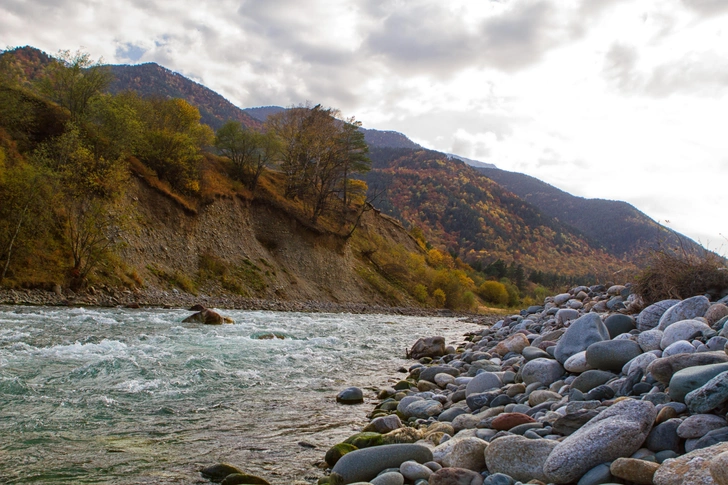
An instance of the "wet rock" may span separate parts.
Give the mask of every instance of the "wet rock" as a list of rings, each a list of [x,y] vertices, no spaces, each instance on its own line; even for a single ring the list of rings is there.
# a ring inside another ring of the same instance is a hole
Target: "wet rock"
[[[207,467],[201,470],[201,475],[205,478],[211,481],[218,483],[220,482],[229,475],[243,473],[241,469],[231,465],[223,463]]]
[[[421,380],[426,380],[431,382],[435,382],[436,375],[442,373],[447,374],[453,377],[457,377],[460,375],[460,371],[454,367],[448,366],[431,366],[420,371],[419,378]]]
[[[549,455],[559,443],[552,440],[534,440],[519,436],[505,436],[492,441],[485,451],[485,460],[488,470],[492,473],[502,473],[510,476],[519,481],[527,481],[533,479],[548,481],[543,471],[543,466]]]
[[[440,357],[446,354],[445,338],[441,336],[436,336],[434,337],[420,338],[415,343],[407,354],[409,358],[418,359],[425,357]]]
[[[327,452],[325,456],[325,460],[329,467],[333,467],[337,463],[341,457],[350,452],[354,451],[358,449],[356,446],[346,443],[339,443],[330,448]]]
[[[567,483],[578,480],[581,476],[596,465],[622,457],[629,456],[637,450],[644,441],[649,433],[657,413],[653,405],[646,401],[624,400],[614,404],[557,445],[544,464],[544,471],[549,480],[558,483]]]
[[[357,387],[350,387],[343,390],[336,396],[336,402],[349,405],[363,403],[363,393],[361,389]]]
[[[218,313],[212,310],[204,309],[184,319],[181,323],[201,323],[207,325],[221,325],[225,323],[232,323],[232,321],[227,321]]]
[[[270,483],[262,478],[257,476],[244,473],[236,473],[227,476],[221,483],[221,485],[270,485]]]
[[[559,362],[563,365],[568,358],[577,353],[586,350],[588,346],[598,341],[609,340],[609,334],[600,317],[594,313],[589,313],[573,321],[557,344],[554,355]]]

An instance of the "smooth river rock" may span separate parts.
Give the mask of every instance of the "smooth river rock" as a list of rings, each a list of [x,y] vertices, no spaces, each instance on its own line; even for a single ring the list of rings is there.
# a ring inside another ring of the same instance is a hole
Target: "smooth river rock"
[[[672,400],[680,402],[684,402],[685,396],[689,393],[701,387],[720,373],[728,371],[728,363],[716,364],[697,366],[686,368],[675,373],[670,380],[669,387],[669,395]],[[699,354],[681,354],[673,357],[678,357],[681,355],[701,355]]]
[[[728,362],[728,355],[724,352],[703,352],[692,354],[680,354],[658,359],[653,362],[648,366],[647,371],[650,374],[658,381],[664,384],[668,384],[675,373],[681,370],[691,367],[708,365]]]
[[[664,330],[676,322],[704,316],[710,305],[709,299],[701,295],[683,300],[669,308],[660,318],[657,329]]]
[[[695,414],[706,413],[718,407],[728,400],[728,372],[722,372],[697,389],[688,393],[685,397],[685,402],[690,412]]]
[[[533,478],[545,482],[549,481],[543,471],[543,466],[551,452],[555,449],[559,442],[553,440],[533,439],[526,438],[522,436],[512,435],[493,440],[485,451],[485,460],[487,468],[490,473],[503,473],[517,480],[525,482]]]
[[[496,374],[491,372],[482,372],[469,381],[466,387],[466,396],[477,393],[482,393],[494,389],[499,389],[503,384],[500,377]]]
[[[656,472],[653,478],[654,485],[714,485],[718,483],[713,478],[710,469],[712,460],[728,450],[728,443],[721,443],[710,447],[699,449],[676,458],[665,461],[662,465]]]
[[[609,340],[609,334],[607,329],[598,314],[594,313],[587,313],[571,323],[567,330],[557,343],[555,351],[555,358],[563,365],[569,357],[577,353],[585,350],[592,344],[600,341]]]
[[[548,386],[560,379],[564,373],[564,369],[558,361],[551,359],[541,358],[537,358],[526,363],[521,369],[521,375],[524,383],[527,385],[540,381],[543,385]]]
[[[429,448],[416,444],[395,444],[393,445],[384,445],[353,451],[344,455],[333,468],[331,474],[333,485],[344,485],[359,482],[366,482],[374,478],[383,470],[389,468],[398,468],[406,461],[415,461],[419,463],[426,463],[434,458]]]
[[[642,354],[642,350],[637,342],[630,340],[610,340],[593,343],[586,349],[586,359],[589,366],[595,369],[611,371],[620,371],[625,364],[634,358]]]
[[[667,310],[681,301],[676,299],[669,299],[660,301],[649,306],[640,312],[636,319],[637,328],[642,332],[650,330],[658,326],[661,317]]]
[[[715,333],[708,325],[698,320],[691,319],[687,320],[683,320],[673,323],[664,330],[660,345],[663,350],[673,343],[682,340],[692,340],[693,338],[705,335],[709,333]]]
[[[641,446],[650,432],[657,413],[652,402],[626,399],[614,404],[602,412],[556,446],[546,461],[543,468],[545,474],[552,483],[563,484],[577,481],[582,475],[598,464],[611,461],[621,457],[629,457]]]

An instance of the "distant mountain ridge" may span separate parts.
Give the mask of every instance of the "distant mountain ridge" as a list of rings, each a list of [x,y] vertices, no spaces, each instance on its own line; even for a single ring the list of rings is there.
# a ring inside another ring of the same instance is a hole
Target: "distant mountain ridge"
[[[520,173],[507,171],[496,168],[479,168],[478,171],[521,198],[538,207],[544,213],[577,229],[588,237],[593,244],[616,256],[635,254],[640,255],[646,250],[654,249],[661,245],[674,247],[681,244],[689,251],[701,251],[702,247],[687,237],[664,228],[648,216],[626,202],[600,199],[591,199],[575,196],[531,176]]]

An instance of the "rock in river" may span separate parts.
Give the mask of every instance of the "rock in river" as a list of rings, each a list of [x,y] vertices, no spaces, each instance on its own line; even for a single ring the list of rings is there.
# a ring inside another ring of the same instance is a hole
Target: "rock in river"
[[[432,452],[425,446],[414,444],[395,444],[393,445],[385,445],[353,451],[343,456],[336,464],[332,470],[331,475],[332,479],[331,483],[335,485],[343,485],[358,482],[365,482],[374,478],[383,470],[389,468],[398,468],[406,461],[415,461],[419,463],[425,463],[433,460]]]

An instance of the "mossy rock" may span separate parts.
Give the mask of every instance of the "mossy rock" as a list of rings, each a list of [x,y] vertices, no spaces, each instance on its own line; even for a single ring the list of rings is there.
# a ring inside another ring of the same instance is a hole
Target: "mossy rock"
[[[346,440],[344,442],[355,446],[360,449],[375,446],[380,446],[383,442],[383,438],[380,433],[372,432],[362,432],[354,435],[350,437]]]
[[[322,477],[317,481],[317,485],[330,485],[330,477]]]
[[[391,399],[386,401],[385,401],[376,406],[375,410],[389,411],[393,411],[397,409],[399,402]]]
[[[354,451],[358,449],[357,447],[351,444],[347,443],[340,443],[335,445],[326,452],[325,460],[328,466],[333,468],[333,467],[338,461],[342,457],[349,452]]]
[[[389,411],[379,409],[371,412],[367,417],[372,420],[379,417],[387,416],[390,414]]]
[[[201,472],[202,476],[207,479],[213,482],[218,483],[222,482],[228,475],[235,474],[241,474],[245,472],[231,465],[222,463],[205,468]]]
[[[244,473],[235,473],[227,476],[221,483],[221,485],[270,485],[270,483],[264,479],[253,475],[249,475]]]
[[[409,390],[410,388],[413,384],[411,381],[406,380],[402,380],[395,384],[394,389],[397,390]]]

